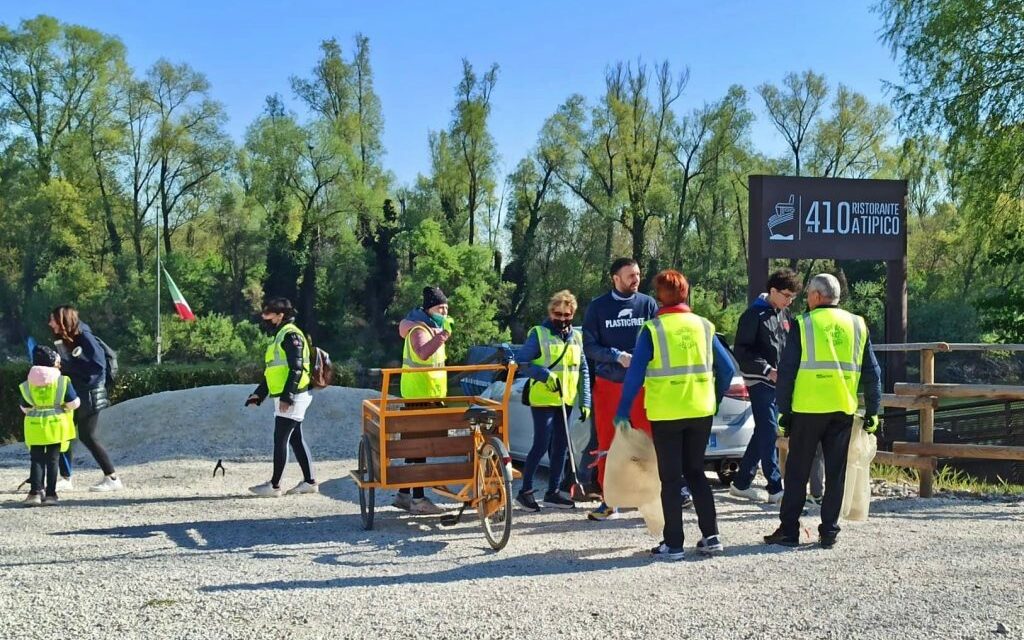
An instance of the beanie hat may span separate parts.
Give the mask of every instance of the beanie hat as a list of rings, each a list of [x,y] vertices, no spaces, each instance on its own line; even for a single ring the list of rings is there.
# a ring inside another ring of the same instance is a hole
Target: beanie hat
[[[36,345],[32,352],[32,364],[35,366],[56,367],[58,360],[58,354],[50,347],[43,345]]]
[[[425,311],[437,305],[447,304],[448,300],[444,293],[439,287],[433,286],[428,286],[423,289],[423,308]]]

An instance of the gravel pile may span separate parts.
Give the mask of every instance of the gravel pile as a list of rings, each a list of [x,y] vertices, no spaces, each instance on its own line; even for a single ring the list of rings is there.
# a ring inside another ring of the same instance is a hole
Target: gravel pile
[[[348,478],[363,391],[333,389],[320,396],[308,415],[322,494],[266,499],[248,497],[246,487],[268,479],[270,414],[266,407],[248,414],[237,409],[249,388],[228,387],[162,394],[115,407],[105,414],[104,431],[127,490],[112,495],[66,492],[59,507],[23,509],[13,489],[26,475],[22,453],[11,447],[0,451],[0,532],[0,638],[430,638],[840,638],[1024,637],[1024,503],[875,498],[868,522],[846,524],[836,549],[765,547],[759,539],[777,525],[777,508],[735,499],[716,487],[720,527],[727,546],[726,554],[705,560],[693,554],[681,563],[652,563],[642,551],[656,543],[636,515],[602,523],[587,522],[582,511],[515,512],[512,540],[502,552],[490,552],[472,512],[457,527],[442,528],[435,517],[416,518],[381,505],[375,531],[361,530],[355,487]],[[696,540],[695,515],[684,514],[688,549]],[[91,462],[81,466],[81,485],[100,479]],[[225,457],[226,477],[211,478],[212,459]],[[286,485],[300,480],[293,462],[285,473]],[[814,518],[805,518],[806,536],[813,532]],[[390,504],[390,491],[377,504]]]

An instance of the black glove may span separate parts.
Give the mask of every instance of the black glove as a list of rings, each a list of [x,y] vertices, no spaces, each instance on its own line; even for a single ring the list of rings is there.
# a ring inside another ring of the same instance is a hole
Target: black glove
[[[244,404],[245,408],[252,405],[260,406],[263,400],[264,399],[255,394],[251,394],[247,399]]]
[[[586,422],[589,420],[592,410],[588,407],[581,407],[579,419],[578,422]]]
[[[863,421],[863,427],[864,431],[870,434],[874,434],[878,431],[880,424],[880,418],[876,415],[865,415]]]
[[[790,415],[783,413],[784,414],[779,414],[777,422],[777,428],[776,432],[779,437],[788,437],[790,425]]]

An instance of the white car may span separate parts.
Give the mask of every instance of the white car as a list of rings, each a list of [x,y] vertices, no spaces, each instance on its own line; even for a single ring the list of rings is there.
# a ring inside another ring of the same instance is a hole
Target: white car
[[[738,470],[739,463],[753,434],[754,422],[748,394],[741,376],[737,373],[713,420],[712,431],[705,454],[705,468],[717,473],[721,482],[728,487]],[[509,404],[509,421],[510,425],[509,446],[512,459],[524,461],[533,443],[533,423],[530,408],[521,402],[522,390],[527,380],[526,376],[517,376],[513,383],[513,389]],[[583,460],[586,448],[590,441],[590,424],[578,422],[579,410],[578,403],[570,420],[570,437],[577,461]],[[463,382],[468,393],[481,395],[488,398],[500,399],[505,391],[505,380],[491,382],[485,379],[466,378]],[[494,347],[475,347],[470,353],[470,360],[482,353],[479,349],[489,349],[493,353]],[[548,466],[547,454],[541,460],[541,466]]]

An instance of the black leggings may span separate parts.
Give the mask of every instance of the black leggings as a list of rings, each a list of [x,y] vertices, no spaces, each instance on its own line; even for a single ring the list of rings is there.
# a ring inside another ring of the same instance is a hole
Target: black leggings
[[[313,477],[311,453],[303,438],[301,428],[301,422],[280,416],[276,416],[275,421],[274,450],[274,465],[271,483],[274,487],[278,487],[287,461],[287,450],[290,443],[296,459],[302,471],[305,481],[311,484],[315,482]]]
[[[661,499],[665,521],[664,530],[664,544],[676,548],[683,547],[682,510],[681,488],[683,476],[689,485],[701,533],[706,537],[718,534],[716,510],[710,485],[704,473],[704,456],[712,426],[712,417],[659,421],[652,421],[652,432],[661,484]]]
[[[77,432],[77,437],[88,449],[105,476],[115,476],[115,469],[106,450],[100,443],[98,439],[98,422],[99,412],[95,411],[86,416],[81,416],[77,410],[74,415]],[[60,475],[66,478],[70,477],[72,472],[70,461],[73,449],[69,449],[66,455],[59,456]]]
[[[30,456],[31,460],[30,475],[31,492],[38,495],[43,489],[45,481],[45,496],[56,496],[57,469],[61,443],[45,445],[34,445],[30,447]]]

